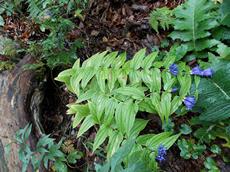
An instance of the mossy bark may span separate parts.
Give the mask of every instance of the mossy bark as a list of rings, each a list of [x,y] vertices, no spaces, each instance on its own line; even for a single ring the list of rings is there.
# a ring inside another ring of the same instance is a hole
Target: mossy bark
[[[0,73],[0,134],[0,172],[21,172],[21,163],[18,158],[18,147],[15,143],[11,144],[11,150],[10,154],[6,157],[3,152],[5,152],[3,148],[8,144],[13,142],[16,131],[21,128],[24,128],[26,124],[30,123],[31,120],[30,113],[28,110],[28,107],[32,92],[37,85],[36,75],[37,75],[35,71],[28,70],[24,70],[24,64],[34,63],[34,59],[30,56],[25,56],[15,67],[12,71],[5,71]],[[28,143],[33,148],[37,139],[35,136],[31,136]],[[27,171],[33,171],[30,166]]]

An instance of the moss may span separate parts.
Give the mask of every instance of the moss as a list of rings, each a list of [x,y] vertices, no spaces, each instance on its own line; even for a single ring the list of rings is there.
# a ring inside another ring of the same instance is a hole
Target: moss
[[[0,61],[0,71],[8,70],[12,70],[14,68],[14,64],[12,62],[4,61]]]

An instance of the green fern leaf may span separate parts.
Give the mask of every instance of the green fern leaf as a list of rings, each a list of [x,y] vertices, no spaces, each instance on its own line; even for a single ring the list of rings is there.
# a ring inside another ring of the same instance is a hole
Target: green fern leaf
[[[219,42],[214,40],[209,40],[208,37],[212,34],[208,31],[218,25],[218,24],[215,17],[216,17],[215,4],[208,0],[188,0],[187,2],[182,5],[177,7],[174,12],[174,13],[176,17],[175,21],[173,22],[175,31],[173,31],[170,35],[170,36],[173,40],[178,39],[184,42],[189,45],[190,51],[194,51],[198,52],[206,48],[210,48],[217,44]]]
[[[151,12],[149,22],[152,28],[158,33],[159,33],[158,29],[159,27],[163,28],[163,30],[169,29],[169,27],[172,23],[172,12],[169,8],[165,7],[161,8],[157,8],[156,10],[154,10]]]

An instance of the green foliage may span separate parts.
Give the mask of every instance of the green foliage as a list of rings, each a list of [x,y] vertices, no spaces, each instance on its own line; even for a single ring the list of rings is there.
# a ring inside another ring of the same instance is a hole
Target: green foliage
[[[34,20],[41,21],[45,19],[49,19],[53,17],[55,18],[56,17],[61,14],[69,14],[73,12],[75,12],[81,7],[85,7],[86,3],[87,5],[87,0],[80,1],[78,0],[71,1],[61,0],[54,1],[52,0],[26,0],[29,6],[28,10],[30,14],[30,17],[34,19]]]
[[[217,145],[212,145],[210,150],[211,150],[212,153],[219,154],[221,153],[221,150],[219,146]]]
[[[81,41],[77,39],[70,40],[68,37],[68,33],[75,28],[75,24],[72,22],[74,18],[83,18],[81,14],[82,10],[87,4],[87,0],[79,1],[81,0],[69,0],[71,1],[63,0],[59,0],[55,1],[51,0],[12,0],[10,1],[5,1],[1,3],[0,11],[0,15],[3,14],[11,15],[16,12],[20,16],[24,14],[21,11],[23,7],[28,5],[27,11],[31,20],[35,21],[35,23],[39,25],[42,32],[48,33],[48,36],[42,40],[30,42],[28,50],[24,49],[27,53],[31,53],[36,55],[36,57],[41,57],[51,69],[59,65],[63,65],[72,64],[77,57],[76,52],[78,48],[82,47]],[[4,21],[1,15],[0,18],[0,26],[4,26]],[[9,55],[14,55],[13,52]],[[31,47],[35,45],[37,47]],[[16,50],[14,49],[9,49],[11,50]]]
[[[226,26],[230,27],[230,11],[229,7],[230,5],[230,1],[226,0],[224,0],[223,3],[222,3],[220,8],[221,12],[221,24],[225,25]]]
[[[204,163],[205,168],[209,171],[207,172],[220,172],[219,168],[217,167],[216,162],[212,159],[214,158],[209,157],[207,158],[206,159]]]
[[[183,99],[189,94],[192,81],[190,73],[190,69],[186,64],[182,62],[178,64],[178,75],[174,76],[170,73],[169,68],[174,62],[175,58],[168,56],[164,59],[164,62],[155,60],[158,53],[154,52],[146,56],[144,48],[135,54],[132,60],[127,61],[125,53],[119,54],[116,52],[107,53],[109,52],[97,53],[85,61],[81,65],[78,59],[70,70],[68,69],[60,73],[56,79],[57,80],[65,83],[68,89],[73,93],[77,95],[77,102],[68,105],[69,109],[68,114],[74,114],[73,126],[74,128],[81,124],[78,132],[77,137],[81,136],[93,126],[98,128],[94,143],[92,148],[94,152],[107,140],[107,157],[109,158],[129,139],[136,139],[135,146],[128,156],[132,156],[138,152],[145,152],[145,156],[150,156],[151,161],[155,162],[155,153],[153,157],[151,151],[156,151],[160,144],[164,145],[167,149],[170,148],[180,135],[174,135],[170,132],[165,132],[158,134],[154,134],[138,135],[146,126],[148,121],[137,117],[139,112],[157,113],[160,117],[163,125],[166,126],[170,121],[170,117],[178,108],[182,106]],[[176,86],[180,89],[177,93],[172,93],[172,88]]]
[[[177,143],[180,150],[180,156],[184,158],[185,159],[189,159],[191,158],[196,159],[201,155],[202,155],[206,148],[206,146],[201,144],[196,144],[191,141],[192,140],[187,140],[183,139],[182,140],[178,140],[178,142]]]
[[[150,17],[149,22],[152,28],[158,33],[159,33],[158,28],[160,27],[164,29],[164,30],[169,29],[169,27],[172,23],[173,19],[172,16],[172,12],[169,8],[165,7],[161,7],[163,8],[158,8],[155,10],[154,10],[150,13]]]
[[[14,66],[14,64],[10,62],[6,61],[0,61],[0,71],[8,70],[12,70]]]
[[[136,139],[136,143],[134,139],[129,139],[124,141],[122,145],[103,166],[97,165],[96,167],[96,171],[101,172],[115,172],[126,171],[126,170],[131,172],[134,171],[143,171],[143,170],[147,172],[152,171],[158,171],[158,167],[156,162],[155,159],[157,154],[157,150],[160,145],[164,145],[165,148],[168,149],[173,145],[180,135],[179,134],[171,136],[171,132],[163,132],[165,133],[155,134],[150,134],[142,135]]]
[[[86,117],[78,134],[79,137],[92,126],[96,124],[102,125],[104,122],[107,126],[114,125],[111,120],[115,119],[117,129],[123,134],[129,137],[131,129],[135,122],[135,117],[138,111],[145,111],[153,113],[158,113],[163,123],[168,121],[170,115],[174,113],[181,104],[185,96],[189,93],[191,82],[190,70],[183,62],[179,66],[180,72],[177,78],[171,75],[168,68],[174,61],[174,57],[168,57],[163,64],[161,61],[153,63],[157,53],[152,53],[145,57],[145,50],[143,49],[136,53],[132,60],[125,62],[126,55],[124,54],[117,56],[117,52],[107,54],[107,52],[99,53],[91,57],[80,66],[78,60],[71,69],[61,72],[56,79],[65,83],[68,89],[77,95],[78,99],[76,103],[68,106],[70,107],[69,114],[80,113],[75,110],[84,106],[85,112],[87,108],[87,112],[77,116],[74,121],[73,126],[75,127]],[[179,96],[171,93],[172,87],[176,85],[180,87]],[[164,68],[163,72],[158,69],[158,66]]]
[[[152,134],[139,136],[140,131],[144,129],[148,121],[136,117],[138,112],[141,111],[152,113],[157,113],[161,116],[162,123],[168,123],[170,115],[174,113],[181,105],[184,98],[189,92],[191,83],[190,69],[183,63],[179,63],[179,72],[178,77],[171,75],[168,68],[174,62],[174,58],[168,58],[163,62],[154,60],[158,53],[154,52],[145,57],[145,48],[134,54],[133,60],[126,61],[126,53],[120,54],[119,56],[117,52],[108,53],[106,52],[95,54],[81,65],[79,60],[76,61],[72,68],[64,71],[59,74],[56,80],[64,82],[69,90],[78,96],[76,103],[67,105],[69,106],[68,114],[74,114],[73,126],[75,129],[81,122],[81,126],[78,132],[77,137],[81,136],[94,125],[99,126],[93,146],[93,151],[97,150],[100,145],[108,139],[107,150],[107,157],[110,158],[127,139],[137,138],[135,149],[131,151],[131,156],[137,151],[146,151],[150,153],[154,150],[161,144],[168,148],[176,141],[179,135],[173,135],[172,137],[170,132],[161,133],[156,135]],[[173,85],[180,85],[180,91],[176,94],[171,93]],[[155,163],[155,157],[151,160]],[[157,67],[161,67],[162,71]]]
[[[0,54],[3,55],[4,55],[8,57],[15,58],[15,57],[17,54],[16,46],[17,47],[16,41],[15,43],[14,41],[10,39],[5,37],[1,37],[0,44]]]
[[[218,42],[218,41],[214,39],[210,38],[211,32],[210,34],[210,30],[218,26],[216,5],[212,2],[208,0],[188,0],[183,4],[174,9],[175,19],[173,23],[175,31],[173,31],[170,35],[171,38],[175,40],[175,39],[179,39],[180,40],[188,47],[188,51],[199,52],[200,52],[205,49],[210,48],[219,43]]]
[[[76,50],[82,46],[81,41],[77,40],[71,41],[67,39],[68,33],[76,27],[69,17],[63,17],[70,15],[74,16],[76,12],[78,12],[78,16],[82,16],[79,12],[80,9],[79,8],[84,6],[88,2],[84,1],[78,2],[61,0],[57,1],[49,0],[26,0],[29,5],[29,9],[28,9],[30,16],[33,20],[40,25],[40,28],[42,32],[49,31],[49,34],[47,38],[41,42],[36,43],[42,47],[40,53],[47,62],[47,65],[51,68],[61,65],[72,64],[73,60],[77,58]]]
[[[199,118],[193,118],[192,121],[192,125],[199,125],[200,127],[194,132],[194,136],[202,143],[212,143],[210,142],[218,138],[225,140],[225,143],[222,144],[222,146],[230,148],[230,138],[229,125],[230,119],[225,120],[221,122],[216,123],[218,122],[209,123],[211,122],[200,121]]]
[[[134,140],[128,140],[127,142],[118,149],[110,159],[108,162],[107,162],[102,166],[98,164],[96,166],[96,172],[122,172],[126,171],[133,172],[131,171],[140,172],[150,172],[152,171],[149,167],[149,165],[148,163],[144,161],[145,153],[147,152],[139,152],[141,151],[134,152],[132,156],[129,156],[131,150],[134,148],[135,142]],[[152,165],[154,166],[154,170],[153,171],[157,171],[157,166],[155,160]],[[122,163],[124,163],[126,164],[126,168],[123,167]],[[139,154],[138,155],[138,156],[135,155]],[[127,159],[128,157],[128,161]]]
[[[192,130],[190,126],[186,124],[182,124],[180,130],[181,133],[185,135],[187,135],[191,133],[192,131]]]
[[[20,11],[22,3],[23,0],[3,0],[5,1],[1,2],[0,7],[0,26],[4,26],[5,23],[3,18],[2,15],[5,14],[8,16],[11,16],[12,15],[14,11],[21,13],[21,9]]]
[[[67,155],[63,153],[60,149],[62,144],[62,139],[58,144],[54,143],[54,139],[50,138],[49,135],[43,135],[39,140],[37,143],[35,150],[32,150],[28,144],[27,143],[30,135],[31,133],[32,127],[33,126],[28,124],[24,128],[17,131],[15,139],[16,139],[16,144],[18,144],[19,148],[18,152],[19,158],[22,163],[22,172],[26,172],[29,164],[32,164],[33,168],[36,170],[40,167],[41,163],[43,164],[46,169],[48,169],[48,163],[49,161],[53,161],[55,170],[58,172],[67,172],[67,167],[66,163],[76,163],[76,160],[80,158],[79,153],[76,151],[71,152]]]
[[[226,119],[230,117],[230,84],[229,86],[230,81],[228,76],[230,75],[230,64],[228,61],[216,60],[215,60],[212,66],[213,70],[215,70],[215,72],[214,76],[210,79],[201,79],[199,87],[199,94],[198,105],[204,109],[202,114],[200,116],[200,120],[214,122]]]

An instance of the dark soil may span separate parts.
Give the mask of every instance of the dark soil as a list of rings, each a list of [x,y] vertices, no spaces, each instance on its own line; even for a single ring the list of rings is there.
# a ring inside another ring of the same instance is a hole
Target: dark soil
[[[177,0],[173,1],[161,0],[158,1],[154,0],[141,0],[137,1],[133,0],[96,0],[90,1],[89,8],[85,12],[86,15],[84,21],[80,22],[79,26],[81,34],[85,43],[84,48],[79,52],[80,56],[78,57],[86,58],[97,52],[108,50],[126,51],[128,55],[132,55],[140,49],[143,48],[147,48],[148,51],[151,51],[154,46],[159,45],[161,40],[165,38],[167,34],[164,31],[157,35],[150,27],[148,21],[150,12],[154,9],[160,7],[167,6],[170,8],[172,8],[183,2],[183,0]]]

